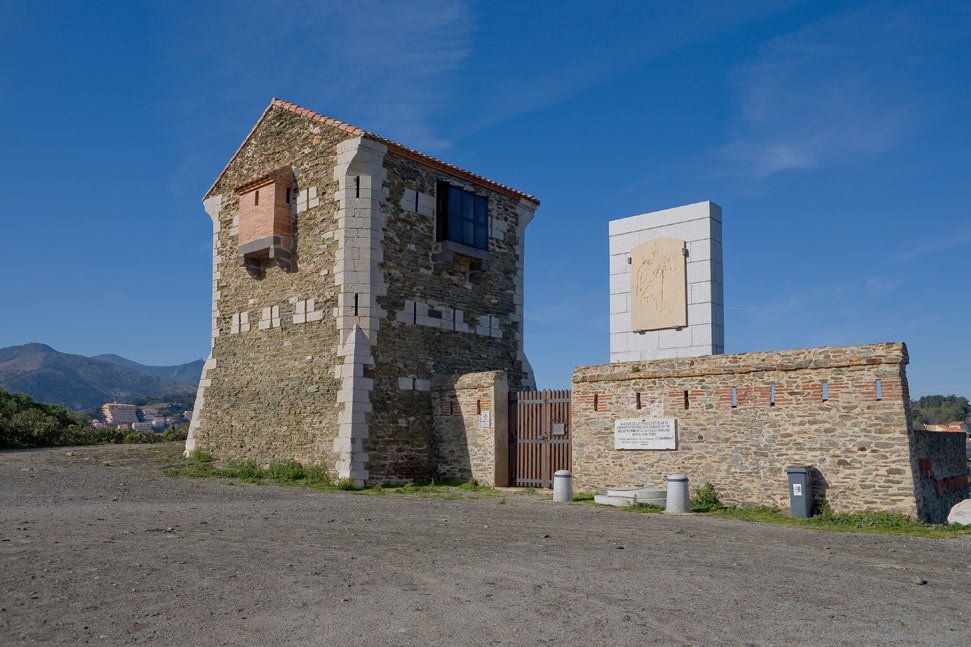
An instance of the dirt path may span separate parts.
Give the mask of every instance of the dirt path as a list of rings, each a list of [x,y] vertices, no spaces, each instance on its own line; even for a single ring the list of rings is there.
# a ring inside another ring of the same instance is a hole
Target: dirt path
[[[326,492],[165,477],[159,466],[179,453],[177,445],[81,448],[0,453],[0,643],[222,645],[407,645],[880,644],[971,645],[971,535],[946,540],[826,533],[708,518],[636,514],[584,504],[556,505],[537,496],[510,493],[456,499]]]

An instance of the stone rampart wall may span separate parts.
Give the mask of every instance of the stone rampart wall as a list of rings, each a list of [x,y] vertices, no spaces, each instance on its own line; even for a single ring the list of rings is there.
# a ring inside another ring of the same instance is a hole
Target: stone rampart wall
[[[444,480],[475,481],[482,485],[505,486],[508,482],[508,390],[506,374],[502,371],[485,371],[436,381],[431,392],[433,407],[434,434],[436,451],[437,477]]]
[[[573,466],[578,490],[600,490],[615,486],[662,485],[669,473],[687,473],[694,487],[711,481],[727,504],[788,506],[785,466],[811,463],[817,471],[816,498],[824,497],[835,511],[887,510],[913,515],[917,513],[908,429],[909,395],[904,367],[909,359],[903,343],[850,346],[625,363],[576,368],[573,379]],[[614,424],[618,419],[677,418],[677,450],[614,450]]]
[[[954,504],[971,496],[969,489],[969,466],[966,454],[966,437],[964,433],[919,431],[914,431],[913,454],[916,477],[916,495],[920,517],[926,521],[936,523],[945,523],[950,509]]]

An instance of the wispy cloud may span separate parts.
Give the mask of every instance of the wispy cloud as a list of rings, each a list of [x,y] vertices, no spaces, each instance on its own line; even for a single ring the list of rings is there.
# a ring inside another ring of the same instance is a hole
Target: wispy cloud
[[[865,287],[869,293],[876,295],[888,294],[894,291],[899,284],[898,280],[891,278],[886,278],[871,276],[866,279],[864,283]]]
[[[192,68],[191,77],[199,88],[175,84],[176,95],[169,100],[187,113],[197,111],[200,101],[219,114],[232,114],[248,99],[265,104],[274,95],[429,151],[449,147],[449,141],[441,137],[434,126],[437,115],[451,104],[449,89],[468,54],[475,23],[473,13],[465,0],[429,0],[420,4],[378,0],[359,0],[351,4],[334,0],[276,0],[266,2],[228,6],[214,15],[203,14],[197,22],[185,26],[185,33],[172,40],[168,52],[174,70]]]
[[[431,0],[417,4],[378,0],[361,0],[352,4],[330,0],[277,0],[255,3],[228,3],[219,10],[201,6],[198,18],[179,25],[179,33],[166,35],[163,55],[173,78],[161,98],[166,125],[183,150],[167,181],[175,196],[194,200],[233,151],[274,95],[432,154],[449,149],[451,142],[436,125],[442,112],[452,106],[451,88],[468,54],[475,21],[467,2],[460,0]]]
[[[338,3],[338,10],[319,11],[313,20],[329,35],[321,45],[321,58],[328,63],[316,85],[320,103],[339,106],[367,127],[417,147],[435,150],[447,148],[450,144],[434,127],[435,116],[450,105],[451,95],[448,89],[468,54],[475,19],[467,3],[457,0],[436,0],[415,4],[375,0],[355,3],[352,11],[343,11],[346,5]]]
[[[921,96],[922,75],[927,67],[926,50],[944,25],[929,29],[927,22],[942,20],[921,13],[920,8],[900,7],[882,3],[836,14],[764,44],[754,59],[736,68],[732,75],[740,93],[740,104],[734,118],[732,139],[716,151],[725,168],[732,173],[760,180],[781,172],[821,168],[875,156],[897,147],[911,135],[928,98]]]
[[[785,11],[802,0],[778,0],[772,3],[750,0],[702,3],[695,11],[684,11],[682,4],[659,0],[644,0],[635,3],[615,0],[602,0],[597,3],[562,3],[553,8],[543,3],[515,3],[503,6],[484,6],[491,18],[475,36],[476,50],[469,58],[484,72],[461,89],[475,93],[479,100],[472,104],[463,104],[463,114],[455,116],[464,135],[496,125],[517,116],[556,106],[596,87],[630,74],[653,59],[720,37],[736,29]],[[605,105],[600,114],[590,116],[591,123],[604,119],[610,108]]]
[[[891,260],[899,262],[910,260],[929,255],[936,254],[963,247],[971,246],[971,231],[960,230],[931,239],[920,239],[892,256]]]

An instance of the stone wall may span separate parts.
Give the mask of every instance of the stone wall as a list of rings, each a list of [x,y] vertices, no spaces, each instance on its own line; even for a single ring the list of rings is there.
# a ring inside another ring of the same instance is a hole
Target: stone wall
[[[436,380],[432,392],[436,470],[438,479],[465,481],[474,480],[480,484],[492,486],[504,486],[508,484],[508,388],[506,374],[502,371],[487,371]]]
[[[436,467],[435,431],[432,421],[432,397],[429,389],[434,376],[449,376],[470,372],[500,370],[507,372],[511,389],[532,383],[532,375],[522,352],[522,267],[525,229],[537,204],[488,189],[390,152],[384,159],[387,181],[386,218],[383,225],[381,270],[385,294],[375,300],[383,314],[378,341],[373,347],[374,363],[366,375],[374,380],[366,446],[369,480],[389,482],[430,478],[440,474]],[[488,266],[481,271],[459,257],[443,268],[434,266],[436,183],[441,180],[489,198],[490,233]]]
[[[253,277],[236,261],[239,242],[239,197],[233,189],[280,166],[292,166],[297,177],[295,188],[300,195],[334,193],[337,188],[333,175],[336,145],[348,135],[325,125],[313,123],[285,110],[269,109],[207,196],[215,230],[213,290],[214,312],[213,347],[198,393],[188,450],[199,449],[225,460],[254,460],[260,464],[290,459],[309,464],[336,465],[333,442],[338,430],[338,380],[333,373],[340,339],[333,315],[338,300],[333,274],[337,254],[335,201],[292,201],[294,263],[289,272],[269,263],[262,278]]]
[[[969,488],[969,466],[966,453],[966,434],[958,432],[935,432],[918,430],[913,433],[912,453],[916,478],[916,496],[921,519],[934,523],[945,523],[950,509],[954,504],[971,496]]]
[[[811,463],[817,471],[816,497],[826,499],[835,511],[887,510],[912,515],[917,514],[908,427],[909,397],[905,369],[908,358],[903,343],[864,345],[623,363],[577,368],[573,378],[573,467],[578,490],[601,490],[613,486],[663,485],[668,474],[684,472],[695,487],[711,481],[727,504],[788,506],[785,466]],[[677,450],[614,450],[614,423],[617,419],[677,418]]]

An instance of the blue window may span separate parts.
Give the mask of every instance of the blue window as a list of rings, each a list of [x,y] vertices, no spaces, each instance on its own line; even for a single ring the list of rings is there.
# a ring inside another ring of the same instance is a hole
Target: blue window
[[[438,217],[437,240],[449,240],[482,250],[488,250],[488,198],[442,182],[437,185]]]

